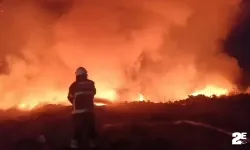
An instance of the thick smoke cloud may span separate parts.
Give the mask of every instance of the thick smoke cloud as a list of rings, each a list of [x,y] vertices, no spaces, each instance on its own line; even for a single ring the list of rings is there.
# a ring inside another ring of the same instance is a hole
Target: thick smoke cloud
[[[213,1],[175,0],[168,1],[160,0],[54,0],[4,0],[1,6],[3,10],[0,14],[0,46],[1,62],[0,93],[3,95],[0,106],[5,107],[25,101],[46,102],[56,103],[65,99],[70,82],[74,79],[74,71],[77,66],[85,66],[89,71],[89,76],[96,81],[98,92],[97,97],[125,100],[132,100],[141,92],[148,98],[157,101],[179,99],[210,86],[231,89],[238,78],[239,74],[237,62],[223,52],[221,42],[226,36],[238,7],[238,0],[232,0]]]
[[[249,50],[250,45],[249,41],[250,35],[250,17],[249,19],[250,13],[250,2],[247,0],[242,0],[240,6],[240,10],[236,18],[235,22],[226,39],[225,40],[225,48],[230,56],[237,58],[243,74],[239,84],[242,90],[246,90],[250,91],[248,87],[249,87],[250,83],[250,75]]]

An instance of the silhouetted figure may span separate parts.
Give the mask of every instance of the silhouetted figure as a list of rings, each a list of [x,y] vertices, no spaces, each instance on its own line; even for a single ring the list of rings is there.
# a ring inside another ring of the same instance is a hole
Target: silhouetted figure
[[[97,134],[95,127],[94,103],[94,95],[96,94],[96,90],[95,85],[93,81],[88,79],[87,69],[80,67],[75,71],[76,77],[76,81],[71,84],[69,88],[68,99],[71,103],[73,107],[72,114],[74,130],[74,136],[71,142],[70,146],[72,149],[76,149],[80,147],[86,146],[91,148],[95,147],[96,142]]]

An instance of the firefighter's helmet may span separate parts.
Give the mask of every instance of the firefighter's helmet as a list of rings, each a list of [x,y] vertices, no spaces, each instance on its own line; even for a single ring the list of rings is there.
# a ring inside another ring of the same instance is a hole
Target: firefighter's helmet
[[[85,68],[81,67],[80,67],[78,68],[77,69],[75,73],[77,75],[75,76],[87,74],[87,70]]]

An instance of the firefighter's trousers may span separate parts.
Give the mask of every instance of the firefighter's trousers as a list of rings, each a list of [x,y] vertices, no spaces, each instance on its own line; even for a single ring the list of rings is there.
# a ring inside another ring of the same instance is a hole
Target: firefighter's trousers
[[[95,120],[95,116],[93,112],[83,112],[85,113],[72,114],[74,132],[73,139],[77,144],[79,147],[83,147],[88,146],[90,142],[96,142],[97,138],[97,134]]]

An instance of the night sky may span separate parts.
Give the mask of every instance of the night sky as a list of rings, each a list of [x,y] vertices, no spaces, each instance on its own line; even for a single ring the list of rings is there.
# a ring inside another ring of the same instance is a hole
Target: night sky
[[[250,85],[250,51],[249,53],[250,45],[250,1],[248,0],[243,0],[241,4],[241,11],[236,20],[236,22],[230,33],[225,41],[225,51],[231,56],[235,57],[238,61],[239,65],[242,69],[243,74],[240,83],[244,89],[245,88]]]

